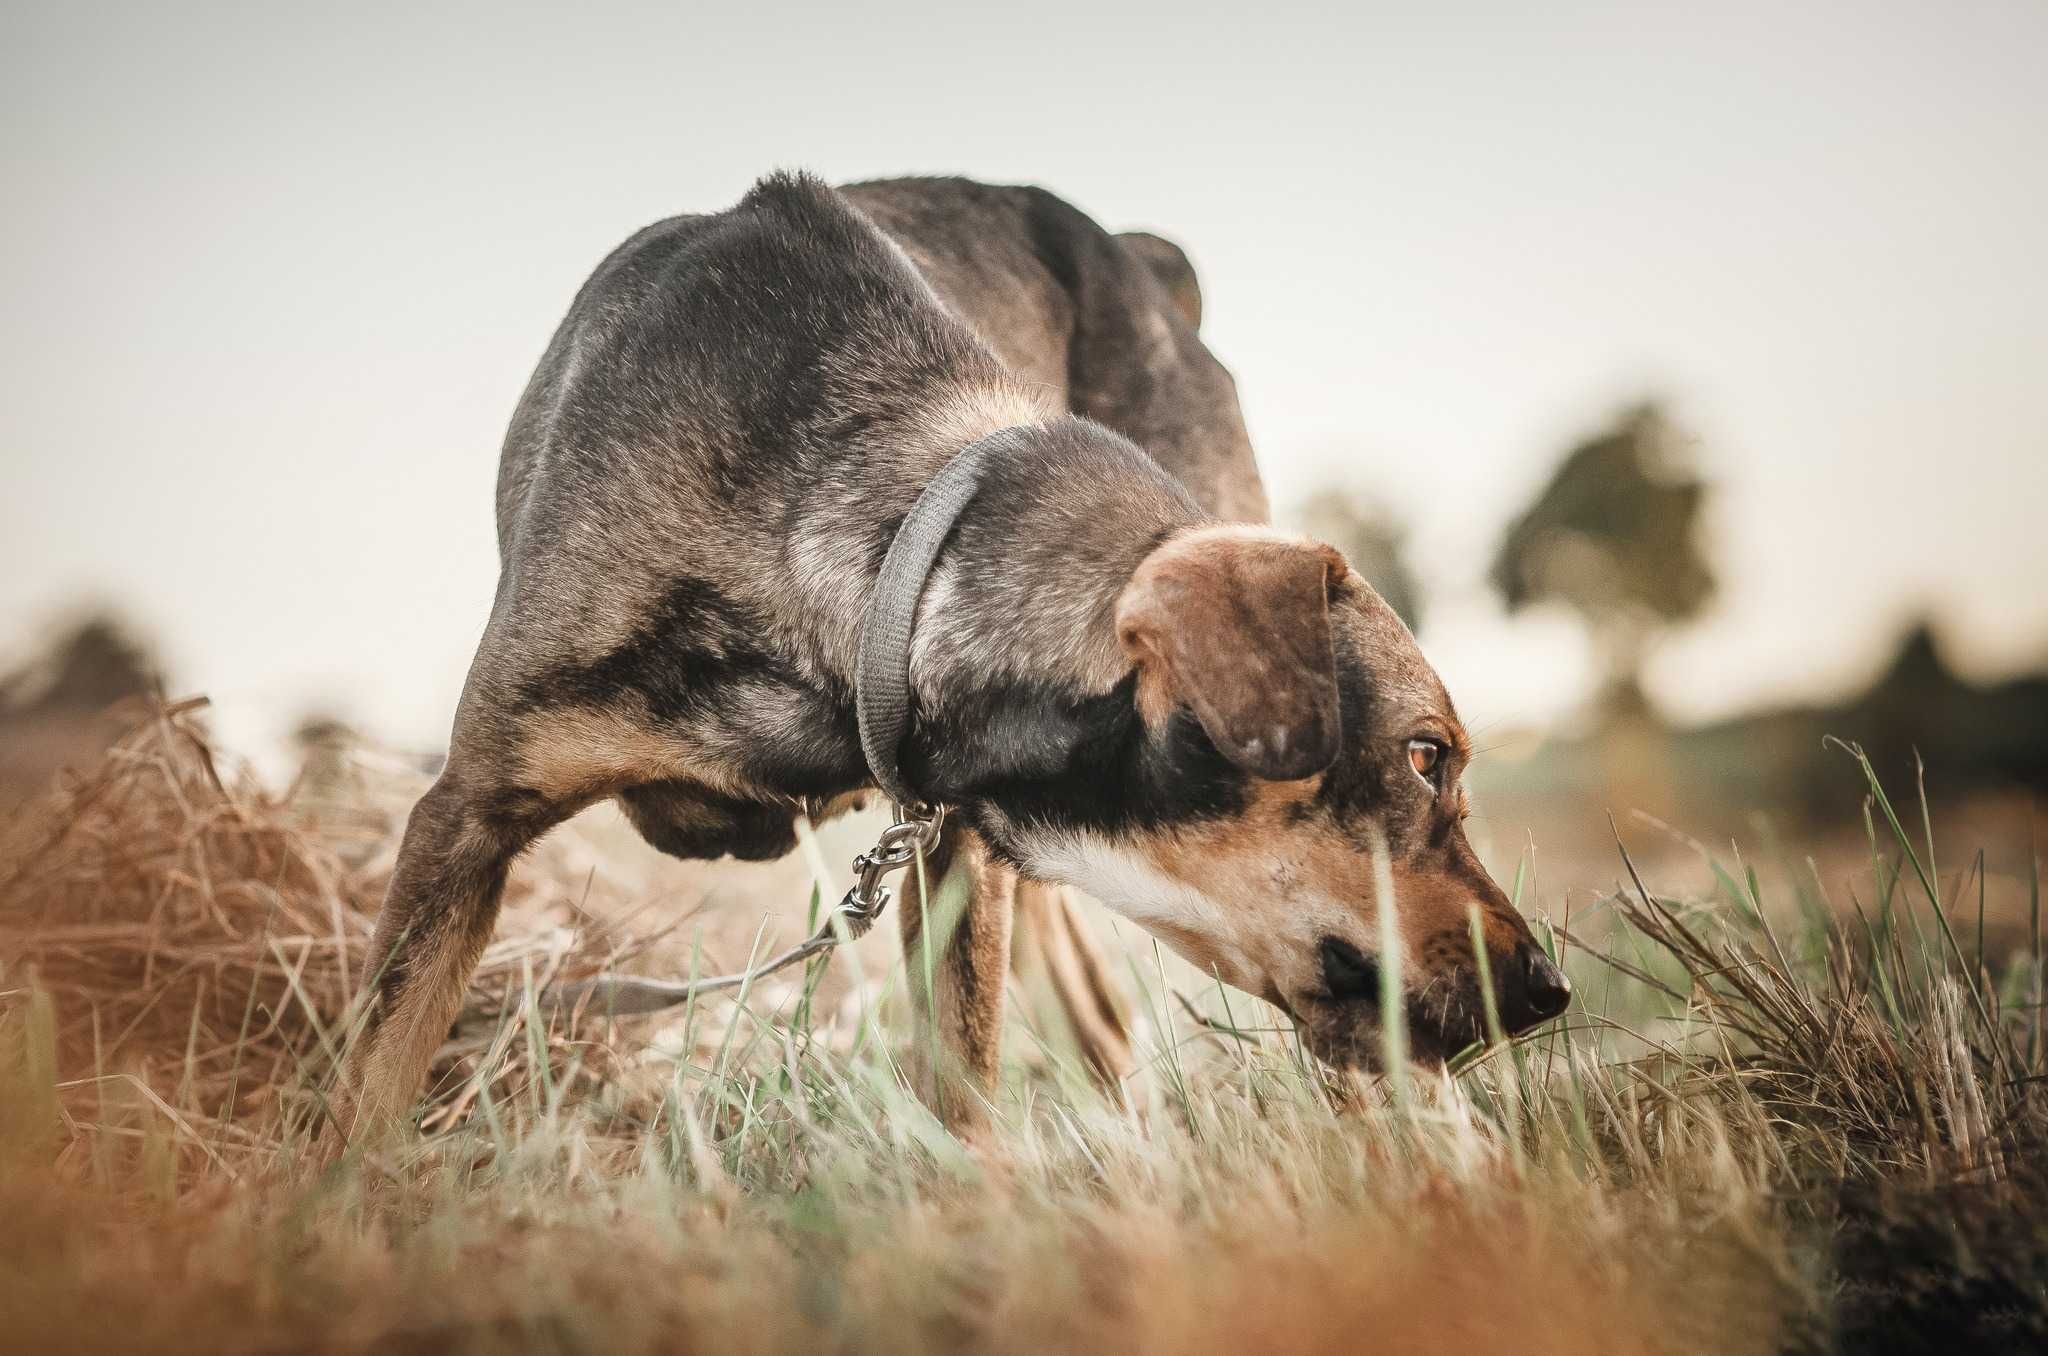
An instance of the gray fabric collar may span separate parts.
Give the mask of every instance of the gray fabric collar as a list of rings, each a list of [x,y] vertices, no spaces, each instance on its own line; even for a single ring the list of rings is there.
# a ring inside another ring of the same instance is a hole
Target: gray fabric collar
[[[876,785],[898,805],[915,804],[920,798],[904,780],[898,760],[909,717],[909,675],[912,633],[923,589],[946,538],[978,490],[985,471],[995,461],[1022,451],[1027,429],[1011,425],[966,445],[929,481],[904,518],[888,550],[862,623],[856,673],[856,701],[861,748]]]

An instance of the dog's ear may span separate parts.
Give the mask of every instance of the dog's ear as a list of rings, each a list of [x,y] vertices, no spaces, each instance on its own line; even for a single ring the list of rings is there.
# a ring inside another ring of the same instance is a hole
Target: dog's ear
[[[1256,528],[1234,526],[1202,529],[1171,539],[1144,559],[1119,599],[1116,621],[1121,644],[1138,666],[1138,704],[1148,724],[1156,724],[1182,703],[1190,707],[1212,742],[1230,761],[1261,778],[1292,781],[1328,767],[1338,753],[1341,728],[1329,608],[1331,585],[1349,570],[1341,554],[1328,545]]]
[[[1192,329],[1199,330],[1202,316],[1202,294],[1195,270],[1183,249],[1175,243],[1149,232],[1124,232],[1116,236],[1117,241],[1142,263],[1160,285],[1174,306]]]

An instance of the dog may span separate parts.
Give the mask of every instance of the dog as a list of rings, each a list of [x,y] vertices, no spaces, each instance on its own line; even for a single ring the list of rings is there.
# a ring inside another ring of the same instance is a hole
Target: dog
[[[1570,987],[1471,850],[1462,827],[1469,742],[1441,682],[1402,623],[1331,545],[1274,531],[1230,378],[1199,338],[1201,292],[1182,252],[1157,236],[1114,236],[1049,192],[948,180],[893,180],[834,189],[806,174],[771,174],[728,211],[665,220],[629,238],[585,283],[517,406],[503,450],[496,503],[502,577],[455,715],[446,768],[411,813],[373,942],[366,1006],[336,1118],[353,1135],[389,1129],[414,1101],[492,929],[510,862],[549,827],[609,797],[652,846],[682,858],[773,859],[793,847],[795,816],[843,809],[873,785],[856,724],[854,677],[863,616],[897,527],[923,488],[963,447],[1008,428],[1020,450],[990,467],[926,579],[909,648],[910,723],[899,754],[902,776],[952,813],[923,873],[934,895],[960,881],[968,903],[937,952],[929,1005],[945,1049],[917,1070],[919,1092],[963,1135],[979,1131],[997,1067],[1012,919],[1032,894],[1072,886],[1133,921],[1201,968],[1286,1012],[1317,1056],[1336,1067],[1377,1067],[1381,1027],[1380,908],[1396,908],[1411,1058],[1439,1065],[1487,1030],[1470,920],[1477,910],[1500,1022],[1516,1033],[1563,1011]],[[905,945],[919,955],[925,900],[913,878],[899,912]]]

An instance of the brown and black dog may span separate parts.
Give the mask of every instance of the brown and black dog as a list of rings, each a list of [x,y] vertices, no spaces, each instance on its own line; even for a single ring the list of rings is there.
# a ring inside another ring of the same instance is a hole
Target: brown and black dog
[[[1466,738],[1444,689],[1403,625],[1332,547],[1256,525],[1267,509],[1230,379],[1197,337],[1201,296],[1182,253],[1154,236],[1114,236],[1043,190],[925,179],[831,188],[807,176],[771,175],[729,211],[660,222],[620,247],[583,287],[521,400],[505,443],[496,505],[503,574],[459,707],[445,772],[412,812],[378,929],[368,1011],[346,1081],[344,1127],[388,1125],[413,1101],[491,930],[510,862],[551,825],[609,796],[653,846],[682,857],[774,858],[793,847],[795,815],[828,813],[872,785],[858,738],[852,683],[862,617],[896,527],[927,481],[962,447],[1000,428],[1023,429],[1025,449],[992,469],[947,539],[917,609],[902,770],[910,785],[955,809],[926,878],[967,877],[969,904],[943,950],[935,1000],[950,1056],[922,1090],[937,1098],[943,1072],[984,1088],[995,1074],[1012,919],[1020,893],[1073,885],[1142,926],[1204,969],[1283,1008],[1326,1061],[1371,1065],[1381,1017],[1375,851],[1392,874],[1413,1056],[1438,1063],[1481,1035],[1483,1007],[1467,918],[1479,907],[1503,1022],[1518,1031],[1563,1010],[1569,989],[1464,839]],[[954,1125],[980,1120],[977,1097],[939,1098]],[[922,911],[913,886],[899,915],[912,947]]]

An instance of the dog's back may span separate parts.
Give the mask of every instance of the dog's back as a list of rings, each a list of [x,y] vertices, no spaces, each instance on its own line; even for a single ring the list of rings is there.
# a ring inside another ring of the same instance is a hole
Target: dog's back
[[[767,178],[728,212],[674,217],[642,230],[614,251],[584,285],[528,386],[504,443],[497,506],[501,549],[509,552],[534,476],[556,459],[550,449],[630,448],[658,435],[680,449],[735,396],[742,420],[778,434],[769,455],[788,455],[786,431],[804,401],[833,398],[802,365],[818,362],[826,335],[857,329],[870,375],[951,366],[970,380],[986,380],[977,355],[941,326],[905,326],[924,304],[920,281],[1019,378],[1057,407],[1093,418],[1131,437],[1183,483],[1207,511],[1227,520],[1263,521],[1268,508],[1230,376],[1199,338],[1200,294],[1191,267],[1176,246],[1148,234],[1112,235],[1063,200],[1038,188],[988,185],[957,178],[907,178],[852,185],[836,192],[805,176]],[[915,265],[914,278],[883,250],[849,202]],[[705,450],[745,457],[715,438]],[[806,332],[822,341],[810,349],[790,339]],[[777,281],[769,288],[754,286],[764,270]]]
[[[673,218],[640,231],[605,260],[576,298],[514,414],[501,463],[498,509],[501,544],[509,550],[524,531],[547,530],[546,512],[583,498],[573,492],[538,497],[528,491],[538,479],[552,479],[571,492],[625,483],[626,490],[679,495],[698,515],[739,507],[758,513],[831,472],[820,458],[846,462],[851,423],[916,414],[936,387],[1002,384],[985,351],[940,315],[913,269],[834,190],[807,176],[778,174],[763,180],[734,207],[722,213]]]
[[[502,607],[510,594],[546,597],[542,615],[579,620],[531,636],[535,654],[556,669],[614,651],[650,620],[673,613],[665,593],[680,574],[700,580],[717,605],[669,619],[710,635],[770,617],[798,666],[826,670],[851,653],[865,559],[806,560],[806,549],[867,550],[834,520],[844,505],[906,504],[959,444],[946,435],[958,405],[997,402],[1023,420],[1058,411],[1055,402],[1031,395],[943,308],[905,256],[832,189],[807,176],[772,175],[726,213],[672,219],[641,231],[604,262],[576,299],[516,410],[505,444],[497,495]]]
[[[1264,521],[1269,509],[1237,400],[1234,381],[1199,337],[1201,298],[1192,268],[1178,247],[1149,233],[1112,234],[1065,201],[1039,188],[988,185],[957,178],[907,178],[852,185],[840,191],[906,252],[931,287],[1019,377],[1054,393],[1059,406],[1096,420],[1131,438],[1188,488],[1205,510],[1225,520]]]

